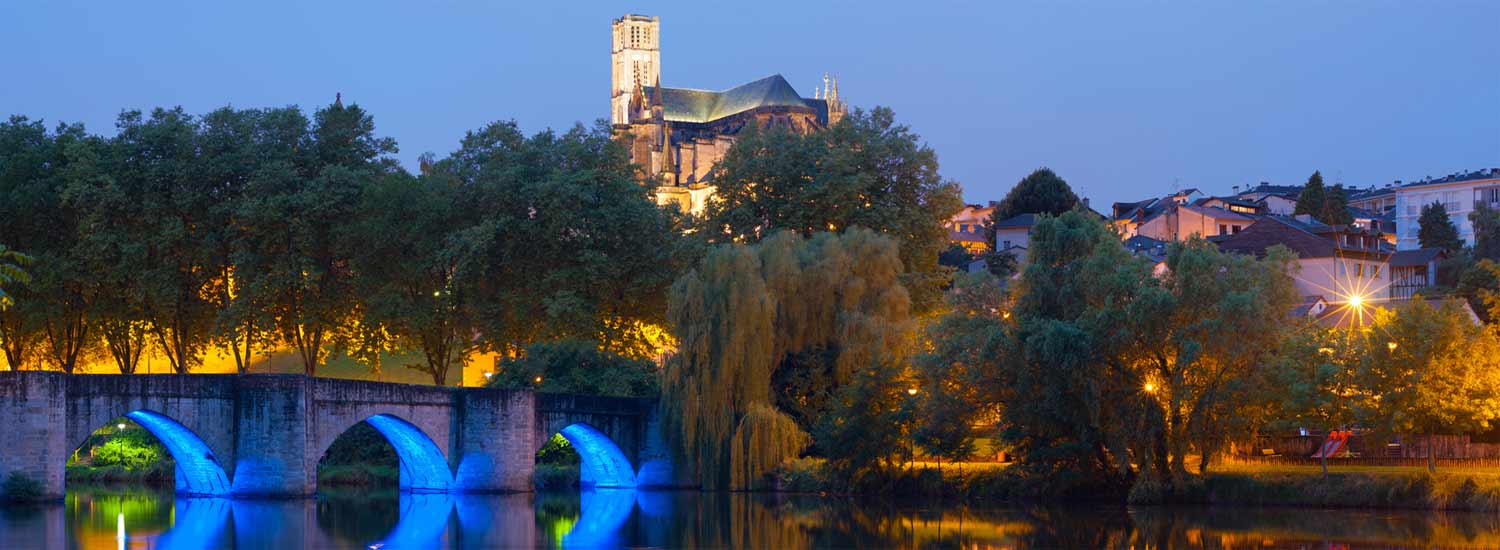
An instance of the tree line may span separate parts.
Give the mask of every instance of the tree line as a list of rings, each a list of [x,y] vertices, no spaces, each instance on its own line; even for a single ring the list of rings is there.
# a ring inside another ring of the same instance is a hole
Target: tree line
[[[107,357],[123,374],[136,372],[148,348],[164,356],[175,373],[193,372],[211,350],[231,355],[241,373],[260,355],[275,350],[293,351],[306,374],[314,374],[332,352],[344,353],[375,368],[389,351],[416,358],[408,364],[441,385],[468,354],[479,349],[512,353],[537,340],[584,337],[620,354],[647,354],[643,327],[661,322],[678,252],[675,216],[653,205],[606,127],[523,135],[514,123],[493,123],[466,135],[457,151],[439,161],[425,154],[420,173],[410,174],[395,162],[396,141],[378,135],[370,113],[339,101],[308,116],[300,108],[220,109],[195,117],[178,108],[122,112],[112,138],[92,134],[76,123],[53,128],[17,115],[0,125],[0,235],[10,248],[24,253],[24,280],[6,268],[5,307],[0,310],[0,345],[11,368],[46,368],[75,372],[89,357]]]

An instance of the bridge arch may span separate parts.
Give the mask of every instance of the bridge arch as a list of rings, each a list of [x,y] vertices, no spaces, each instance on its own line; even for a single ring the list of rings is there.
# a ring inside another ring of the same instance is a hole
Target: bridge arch
[[[400,491],[405,492],[427,493],[448,492],[455,489],[454,478],[443,451],[421,428],[394,414],[380,413],[366,417],[361,422],[367,423],[383,436],[396,452],[399,461],[400,479]],[[324,455],[332,444],[331,437],[329,443],[323,446],[319,456]],[[334,433],[334,437],[348,431],[353,425]]]
[[[558,432],[574,447],[580,458],[580,485],[587,487],[612,488],[628,488],[637,486],[634,467],[624,453],[612,438],[587,423],[579,422],[566,426]]]
[[[192,430],[167,415],[149,409],[136,409],[122,415],[145,429],[158,439],[175,461],[175,492],[196,496],[221,496],[229,494],[231,489],[229,478],[219,460],[208,444]],[[77,449],[83,445],[81,441],[72,448]]]

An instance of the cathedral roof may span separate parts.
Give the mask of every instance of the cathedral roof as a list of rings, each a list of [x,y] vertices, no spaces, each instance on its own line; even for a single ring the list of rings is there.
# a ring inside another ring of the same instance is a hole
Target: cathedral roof
[[[674,122],[704,123],[763,107],[800,107],[813,109],[822,115],[827,103],[822,100],[802,98],[781,75],[777,74],[721,91],[714,91],[680,88],[661,87],[665,119]],[[645,87],[646,97],[654,97],[655,87]]]

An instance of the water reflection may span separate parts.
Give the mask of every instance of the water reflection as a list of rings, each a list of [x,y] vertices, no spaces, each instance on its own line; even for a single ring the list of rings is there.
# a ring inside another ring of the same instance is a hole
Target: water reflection
[[[349,548],[619,548],[642,547],[787,548],[1044,548],[1067,547],[1152,549],[1167,548],[1418,548],[1500,548],[1500,515],[1308,510],[1303,509],[1019,508],[932,505],[926,507],[830,498],[599,489],[580,493],[493,495],[399,494],[332,494],[313,499],[285,501],[174,497],[170,492],[73,490],[60,506],[0,508],[0,548]]]

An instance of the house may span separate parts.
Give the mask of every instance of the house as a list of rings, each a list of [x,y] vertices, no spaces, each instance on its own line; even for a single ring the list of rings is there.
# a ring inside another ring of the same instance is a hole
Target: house
[[[1112,216],[1106,219],[1122,238],[1143,235],[1160,240],[1174,241],[1188,237],[1190,233],[1179,234],[1177,230],[1179,220],[1172,214],[1183,208],[1200,208],[1195,206],[1209,198],[1196,188],[1180,191],[1164,197],[1134,202],[1117,202],[1112,204]],[[1190,223],[1203,223],[1190,215]],[[1241,221],[1230,225],[1248,225],[1248,222]],[[1210,232],[1201,232],[1205,236],[1216,233]],[[1213,208],[1216,210],[1229,211],[1221,208]]]
[[[1216,208],[1233,212],[1250,215],[1262,215],[1268,213],[1266,205],[1262,202],[1249,200],[1230,196],[1232,197],[1211,197],[1197,201],[1196,205],[1205,207]]]
[[[1229,235],[1237,233],[1255,222],[1257,217],[1253,215],[1230,211],[1222,208],[1184,204],[1169,203],[1159,213],[1137,224],[1133,234],[1167,242],[1185,240],[1195,235],[1205,238],[1218,235]]]
[[[1393,252],[1378,235],[1352,226],[1329,226],[1304,215],[1299,217],[1266,216],[1240,232],[1216,242],[1221,250],[1263,257],[1272,246],[1282,245],[1297,254],[1299,268],[1293,279],[1301,296],[1322,296],[1335,305],[1353,300],[1357,302],[1375,298],[1387,298],[1390,273],[1389,260]]]
[[[1029,245],[1029,234],[1037,219],[1037,214],[1029,213],[1024,213],[994,223],[995,240],[994,242],[995,250],[1002,253],[1009,253],[1014,256],[1018,264],[1024,263],[1026,251]]]
[[[1299,185],[1295,186],[1275,185],[1264,182],[1234,195],[1238,198],[1253,201],[1263,205],[1267,214],[1282,215],[1293,215],[1296,208],[1296,202],[1301,193],[1303,186]]]
[[[1419,249],[1396,251],[1389,260],[1391,280],[1388,295],[1393,299],[1410,299],[1416,294],[1426,288],[1436,284],[1435,280],[1439,263],[1447,257],[1445,252],[1439,248],[1423,248]]]
[[[1418,236],[1419,226],[1418,222],[1423,206],[1436,202],[1442,203],[1464,242],[1470,245],[1474,243],[1473,227],[1468,217],[1477,204],[1483,203],[1491,208],[1500,208],[1500,167],[1451,175],[1435,179],[1430,178],[1395,187],[1395,218],[1397,233],[1397,249],[1404,250],[1420,248]]]
[[[976,254],[982,254],[988,252],[992,246],[984,237],[984,227],[991,222],[991,217],[995,209],[993,201],[989,206],[973,204],[966,205],[946,222],[945,226],[949,231],[949,242],[961,246],[971,253]]]

